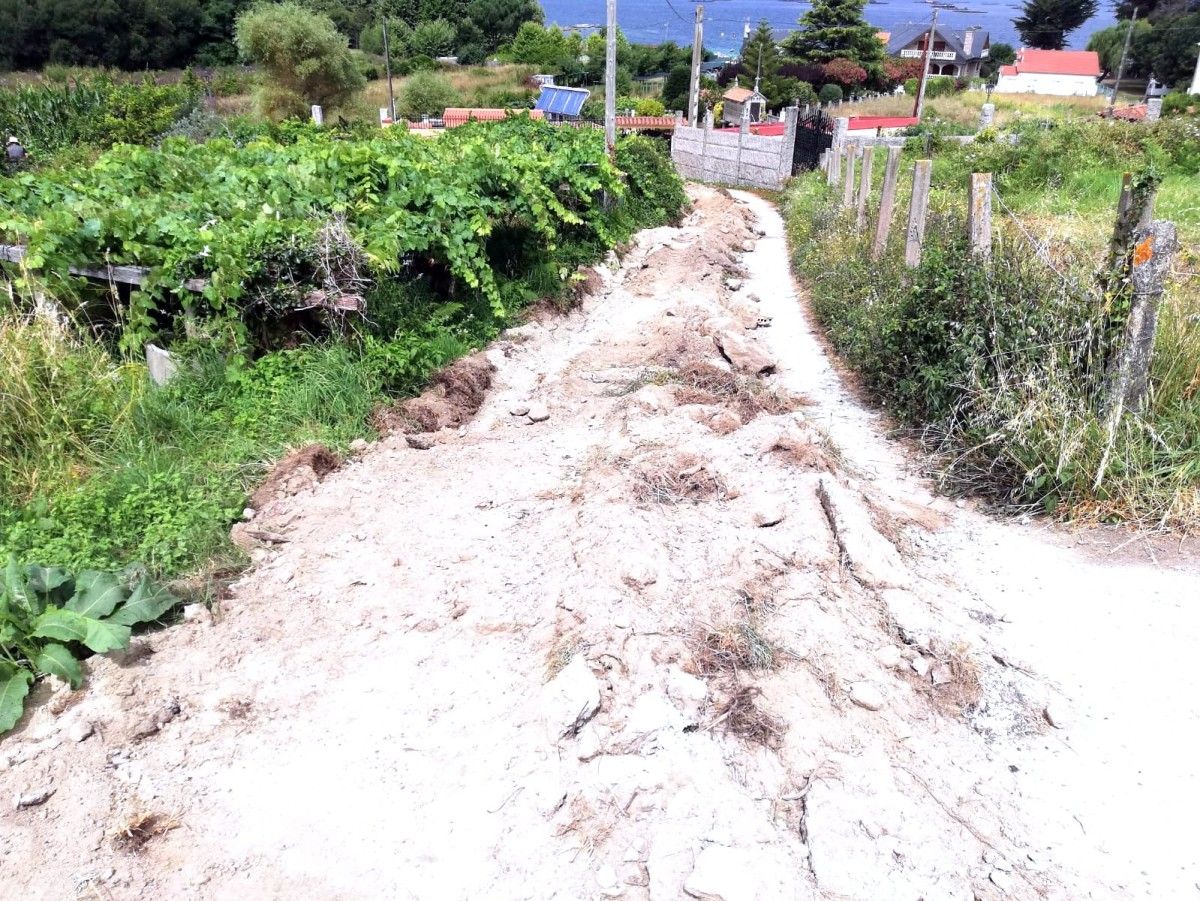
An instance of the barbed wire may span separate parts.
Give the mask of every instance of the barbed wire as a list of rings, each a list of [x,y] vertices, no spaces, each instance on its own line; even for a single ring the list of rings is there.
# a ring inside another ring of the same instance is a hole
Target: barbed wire
[[[1050,238],[1040,241],[1035,237],[1016,213],[1004,200],[993,180],[992,185],[992,193],[1004,213],[1014,222],[1041,262],[1057,276],[1067,288],[1097,303],[1102,303],[1103,299],[1092,290],[1084,287],[1075,279],[1061,271],[1049,253]]]

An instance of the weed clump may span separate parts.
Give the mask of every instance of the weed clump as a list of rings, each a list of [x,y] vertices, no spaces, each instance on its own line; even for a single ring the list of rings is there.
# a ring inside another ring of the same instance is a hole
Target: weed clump
[[[712,471],[704,460],[694,454],[684,453],[654,454],[644,459],[634,467],[633,496],[640,502],[649,502],[665,504],[698,503],[709,500],[732,498],[731,491],[720,474]]]

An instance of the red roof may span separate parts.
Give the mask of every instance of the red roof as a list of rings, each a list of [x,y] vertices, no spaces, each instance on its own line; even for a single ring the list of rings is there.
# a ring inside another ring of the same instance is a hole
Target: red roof
[[[1068,51],[1021,49],[1018,53],[1014,72],[1005,72],[1003,66],[1001,74],[1047,74],[1097,77],[1102,75],[1098,53],[1091,51]]]
[[[739,87],[732,87],[723,94],[723,99],[737,103],[745,102],[754,96],[754,92],[750,89]]]
[[[849,118],[848,130],[878,129],[885,128],[902,128],[918,124],[919,120],[915,117],[891,116],[861,116]]]
[[[1002,65],[999,70],[999,74],[1003,76],[1014,76],[1018,74],[1017,66],[1013,65]]]
[[[1144,104],[1132,106],[1116,108],[1112,110],[1111,117],[1115,119],[1120,119],[1130,121],[1141,121],[1145,119],[1148,111],[1148,106]],[[1106,110],[1100,112],[1099,115],[1104,116],[1109,115]]]
[[[618,128],[648,130],[663,130],[674,129],[677,123],[674,116],[616,116],[616,123]]]
[[[494,108],[447,108],[442,117],[446,127],[454,127],[465,124],[470,121],[502,121],[510,115],[528,115],[535,119],[540,119],[544,118],[542,111],[538,110]]]

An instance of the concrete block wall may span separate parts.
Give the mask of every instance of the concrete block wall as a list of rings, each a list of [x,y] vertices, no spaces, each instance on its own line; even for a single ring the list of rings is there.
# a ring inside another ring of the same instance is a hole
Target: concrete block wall
[[[775,190],[780,189],[790,174],[795,144],[796,110],[785,110],[786,127],[784,136],[769,137],[750,134],[744,129],[715,131],[709,118],[703,128],[676,127],[672,139],[672,157],[679,172],[686,179],[704,182]]]

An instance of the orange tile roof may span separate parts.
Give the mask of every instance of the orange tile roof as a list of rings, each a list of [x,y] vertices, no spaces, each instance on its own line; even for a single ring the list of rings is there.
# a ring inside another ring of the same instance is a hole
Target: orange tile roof
[[[739,87],[734,87],[724,93],[723,99],[733,102],[738,103],[744,102],[748,100],[752,97],[754,92],[750,89]]]
[[[676,125],[676,119],[672,116],[617,116],[616,123],[618,128],[641,129],[651,130],[658,129],[674,129]]]

